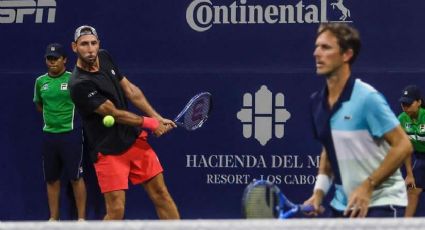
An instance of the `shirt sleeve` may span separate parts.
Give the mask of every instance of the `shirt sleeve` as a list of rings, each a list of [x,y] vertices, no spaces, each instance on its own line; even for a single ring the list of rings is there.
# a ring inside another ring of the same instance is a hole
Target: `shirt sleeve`
[[[34,89],[33,102],[36,103],[42,103],[42,100],[40,94],[40,89],[39,82],[40,81],[36,80],[34,85]]]
[[[87,115],[92,113],[102,104],[108,99],[100,93],[97,88],[94,84],[88,81],[84,81],[74,85],[70,89],[70,94],[73,101],[79,111],[83,114]]]
[[[389,106],[383,95],[378,92],[372,92],[367,98],[365,102],[366,104],[366,117],[370,132],[371,132],[372,136],[380,138],[386,133],[390,131],[400,124],[399,120],[397,118]]]
[[[109,63],[110,61],[112,68],[113,66],[113,70],[115,73],[115,75],[119,82],[120,81],[122,80],[124,76],[121,73],[118,67],[115,63],[113,59],[112,58],[112,57],[107,50],[101,50],[100,52],[108,61]]]

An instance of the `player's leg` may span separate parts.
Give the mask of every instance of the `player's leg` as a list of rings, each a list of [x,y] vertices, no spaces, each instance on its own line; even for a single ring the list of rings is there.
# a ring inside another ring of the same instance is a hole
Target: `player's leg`
[[[143,131],[132,147],[128,150],[129,156],[131,159],[131,167],[129,179],[134,184],[139,184],[141,183],[148,194],[154,205],[158,216],[161,219],[179,219],[180,217],[176,206],[165,184],[163,176],[163,169],[156,154],[146,140],[147,133]]]
[[[104,193],[106,208],[107,213],[106,214],[104,218],[104,220],[121,220],[124,218],[125,204],[125,192],[124,190],[120,190],[118,191],[113,191]]]
[[[125,190],[128,189],[128,180],[130,168],[129,162],[127,158],[127,152],[120,155],[104,155],[99,152],[97,162],[94,164],[98,180],[99,186],[101,191],[104,195],[106,207],[106,214],[103,220],[120,220],[124,218],[125,204]]]
[[[44,133],[43,136],[42,150],[43,164],[43,168],[44,178],[46,182],[47,193],[48,203],[50,214],[49,220],[52,221],[59,220],[60,212],[59,213],[60,193],[60,178],[62,165],[61,162],[60,157],[57,151],[56,145],[55,134]]]
[[[164,182],[163,174],[161,173],[149,180],[144,183],[143,186],[153,203],[155,207],[157,214],[160,219],[180,219],[180,216],[177,207],[168,190]]]
[[[82,176],[83,172],[82,164],[83,154],[82,142],[81,133],[76,131],[65,134],[63,134],[62,137],[63,138],[61,148],[61,156],[63,163],[67,176],[71,181],[73,191],[79,220],[84,220],[86,213],[86,201],[87,199],[85,182]]]

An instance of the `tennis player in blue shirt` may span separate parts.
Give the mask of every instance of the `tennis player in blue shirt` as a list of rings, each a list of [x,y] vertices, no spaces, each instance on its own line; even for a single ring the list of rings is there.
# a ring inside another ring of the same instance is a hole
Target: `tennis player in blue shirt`
[[[401,127],[399,121],[390,108],[382,94],[368,84],[351,76],[351,67],[359,53],[361,44],[358,31],[349,25],[341,23],[327,23],[320,26],[317,34],[314,53],[317,74],[325,77],[326,85],[319,91],[313,94],[311,98],[311,112],[315,138],[320,141],[323,147],[321,154],[318,176],[312,196],[305,203],[315,206],[315,216],[323,209],[319,208],[326,193],[331,185],[335,185],[335,195],[331,202],[332,216],[337,217],[403,217],[407,201],[406,187],[399,168],[412,151],[412,146],[407,136]]]

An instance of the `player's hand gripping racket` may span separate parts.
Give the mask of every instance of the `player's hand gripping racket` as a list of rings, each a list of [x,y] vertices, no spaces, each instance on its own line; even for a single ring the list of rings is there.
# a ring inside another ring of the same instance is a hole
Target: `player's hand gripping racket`
[[[265,180],[256,180],[252,182],[245,188],[242,200],[242,204],[243,214],[245,218],[274,218],[285,219],[290,217],[300,212],[310,212],[314,210],[314,207],[310,205],[295,204],[290,201],[280,190],[277,186],[270,182]]]
[[[191,99],[186,105],[182,111],[178,114],[174,121],[177,125],[186,129],[187,130],[192,131],[197,129],[201,127],[208,118],[212,107],[212,95],[208,92],[203,92],[198,94],[191,98]]]

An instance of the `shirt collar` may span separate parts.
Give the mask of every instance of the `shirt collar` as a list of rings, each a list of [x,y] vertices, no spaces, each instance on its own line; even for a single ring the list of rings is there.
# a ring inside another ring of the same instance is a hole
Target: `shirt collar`
[[[351,97],[355,82],[355,79],[351,77],[349,77],[340,96],[331,111],[333,113],[339,109],[343,102],[349,101]],[[321,92],[322,106],[323,106],[329,110],[329,106],[327,101],[328,95],[329,94],[327,85],[326,85],[322,88]]]

